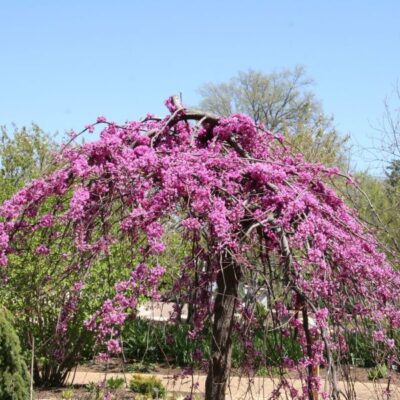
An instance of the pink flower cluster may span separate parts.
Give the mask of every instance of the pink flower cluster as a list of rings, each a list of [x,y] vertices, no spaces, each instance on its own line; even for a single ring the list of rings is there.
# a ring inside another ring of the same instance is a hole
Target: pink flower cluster
[[[99,339],[103,341],[110,337],[116,337],[120,332],[120,330],[129,314],[134,314],[140,296],[147,296],[154,299],[159,299],[159,295],[157,288],[160,281],[165,272],[165,268],[158,266],[151,268],[144,264],[139,264],[132,272],[130,277],[127,281],[123,281],[116,284],[116,294],[114,298],[106,300],[98,311],[89,319],[85,323],[86,328],[96,332]],[[108,351],[112,353],[117,353],[121,352],[120,342],[116,339],[110,339],[106,341]]]

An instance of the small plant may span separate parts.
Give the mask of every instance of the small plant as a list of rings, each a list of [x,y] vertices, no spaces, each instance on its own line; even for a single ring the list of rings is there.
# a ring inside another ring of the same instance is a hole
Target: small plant
[[[74,391],[71,389],[65,389],[67,390],[63,390],[61,395],[62,397],[62,399],[73,399],[74,395]]]
[[[377,366],[373,368],[368,371],[368,379],[371,380],[375,380],[384,378],[387,376],[388,370],[386,366],[387,365],[377,365]]]
[[[113,390],[117,390],[123,387],[123,386],[125,382],[124,378],[118,377],[112,377],[107,380],[107,388]]]
[[[166,390],[160,379],[154,376],[149,377],[140,375],[134,375],[129,384],[130,389],[134,392],[144,395],[150,396],[151,398],[158,399],[165,398],[166,394]]]
[[[150,373],[155,371],[156,370],[156,366],[154,363],[142,362],[136,362],[138,363],[133,363],[128,366],[127,369],[129,372],[146,373]]]
[[[94,382],[91,382],[85,385],[86,392],[87,390],[90,394],[91,392],[90,400],[102,400],[104,396],[103,392],[103,388],[102,385]]]
[[[267,377],[268,375],[268,369],[265,367],[260,367],[257,372],[256,375],[260,377]]]
[[[85,385],[85,389],[86,391],[91,393],[94,392],[95,389],[97,385],[95,382],[91,382]]]
[[[269,367],[261,366],[257,371],[256,375],[260,377],[277,377],[282,375],[282,372],[280,368],[275,366],[271,366]]]

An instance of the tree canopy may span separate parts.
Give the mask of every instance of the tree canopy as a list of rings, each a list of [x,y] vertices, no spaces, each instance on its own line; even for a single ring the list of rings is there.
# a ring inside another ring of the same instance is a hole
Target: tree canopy
[[[293,149],[299,151],[310,161],[316,161],[331,165],[344,163],[347,157],[345,146],[347,138],[339,135],[332,124],[332,118],[327,117],[323,112],[321,104],[315,97],[312,90],[312,80],[308,78],[303,67],[299,66],[291,70],[286,70],[270,73],[251,70],[239,73],[227,82],[221,83],[207,83],[200,88],[201,101],[200,108],[206,111],[215,113],[220,116],[228,116],[235,112],[239,112],[251,116],[256,123],[262,123],[267,130],[277,133],[282,133],[290,139]]]
[[[11,134],[4,126],[0,127],[0,158],[1,162],[0,169],[0,179],[2,186],[2,190],[0,195],[0,199],[4,200],[12,195],[18,189],[33,179],[41,176],[47,169],[51,168],[52,157],[52,153],[56,151],[57,147],[56,143],[47,134],[43,132],[38,125],[32,124],[32,127],[23,127],[19,129],[15,126]]]
[[[251,339],[256,329],[262,329],[281,338],[293,334],[302,355],[295,360],[283,352],[279,361],[280,375],[279,383],[271,398],[277,398],[282,391],[292,398],[312,399],[316,392],[339,399],[336,366],[348,363],[346,333],[362,328],[377,343],[381,356],[391,364],[395,361],[393,329],[400,328],[400,277],[379,250],[379,244],[346,205],[325,182],[328,178],[341,176],[338,169],[307,162],[300,155],[294,156],[282,136],[270,132],[247,116],[238,113],[219,118],[209,114],[186,109],[173,97],[165,102],[171,113],[162,119],[152,116],[120,126],[101,117],[84,131],[93,131],[99,126],[103,127],[98,140],[78,146],[65,145],[59,155],[59,169],[27,185],[0,207],[0,260],[5,278],[13,260],[28,253],[40,259],[47,259],[65,270],[55,278],[70,286],[58,322],[58,353],[61,358],[65,349],[64,334],[76,311],[95,260],[107,257],[122,240],[130,243],[131,254],[127,254],[118,267],[131,271],[129,277],[116,284],[114,294],[86,322],[86,327],[95,332],[109,354],[121,353],[120,331],[125,320],[134,314],[139,298],[160,299],[159,285],[169,265],[160,265],[160,257],[168,244],[164,240],[165,226],[172,223],[191,249],[176,272],[172,290],[195,304],[190,337],[194,341],[201,336],[207,324],[212,324],[212,353],[208,362],[206,399],[223,399],[230,372],[233,334],[238,334],[246,351],[241,368],[251,376],[255,362],[268,364],[268,354],[258,351]],[[254,300],[242,298],[240,288],[245,283],[255,292],[263,288],[269,301],[262,320],[257,319]],[[325,389],[312,371],[321,364],[327,366],[329,387]],[[287,378],[286,371],[296,371],[304,385],[299,392]],[[200,351],[195,356],[207,363]]]

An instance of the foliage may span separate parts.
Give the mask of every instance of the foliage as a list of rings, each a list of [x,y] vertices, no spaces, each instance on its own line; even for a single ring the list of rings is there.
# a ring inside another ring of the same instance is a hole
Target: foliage
[[[91,394],[91,396],[90,398],[94,400],[103,400],[104,398],[103,388],[102,385],[94,382],[91,382],[85,385],[85,390]]]
[[[395,159],[391,161],[387,167],[386,171],[387,181],[388,185],[393,189],[398,189],[400,185],[400,160]]]
[[[264,366],[258,368],[256,375],[256,376],[263,377],[278,377],[282,375],[282,372],[280,368],[278,367],[268,368]]]
[[[62,263],[57,258],[45,259],[34,252],[26,250],[38,247],[42,239],[34,235],[26,244],[25,251],[10,257],[10,272],[0,290],[0,298],[3,303],[8,304],[11,312],[16,316],[15,323],[24,350],[29,351],[35,339],[34,381],[38,385],[50,386],[62,384],[69,369],[76,364],[76,359],[82,357],[84,346],[90,345],[90,336],[83,328],[85,305],[81,302],[78,315],[70,321],[66,330],[61,335],[59,323],[61,309],[66,302],[73,308],[75,291],[71,286],[72,279],[64,279],[60,285],[60,279],[65,273]],[[4,127],[1,128],[1,140],[0,147],[1,169],[0,181],[2,186],[0,197],[3,200],[11,195],[29,181],[57,168],[53,155],[58,145],[36,125],[29,128],[15,129],[10,135]],[[67,357],[61,360],[58,350],[60,337],[64,336],[65,347],[69,349]],[[50,199],[44,206],[49,212],[47,219],[51,218],[51,211],[55,205]],[[60,251],[67,252],[70,244],[67,240],[60,247]]]
[[[399,234],[400,222],[400,217],[398,211],[400,186],[392,185],[394,182],[390,183],[390,178],[386,179],[378,177],[373,177],[366,173],[359,173],[354,176],[357,182],[357,186],[347,186],[343,193],[348,202],[358,211],[360,219],[375,231],[376,235],[383,245],[383,249],[389,258],[397,262],[400,249],[400,238]]]
[[[209,339],[202,341],[201,345],[196,341],[191,340],[188,336],[191,326],[183,322],[176,324],[155,324],[145,320],[135,319],[137,320],[127,322],[123,332],[124,342],[124,352],[127,357],[134,360],[140,361],[146,365],[149,363],[166,363],[177,366],[189,366],[193,365],[193,355],[196,349],[200,347],[205,354],[209,354]],[[146,371],[137,371],[140,372],[148,372]]]
[[[268,74],[252,70],[245,72],[240,72],[228,82],[216,84],[210,83],[203,85],[200,89],[202,100],[200,104],[201,109],[223,116],[227,116],[238,112],[251,116],[255,122],[264,124],[265,128],[270,131],[283,133],[289,138],[294,150],[301,152],[307,160],[331,165],[336,164],[344,165],[347,158],[345,145],[348,138],[339,136],[332,124],[332,120],[323,114],[320,103],[316,99],[311,90],[312,82],[307,76],[303,67],[299,66],[292,70],[285,70]]]
[[[74,398],[74,394],[75,394],[73,389],[65,389],[67,390],[63,390],[61,395],[62,397],[62,399],[72,399]]]
[[[397,83],[389,95],[384,102],[384,112],[381,124],[378,127],[379,136],[377,140],[379,144],[375,145],[374,154],[378,154],[379,160],[379,165],[383,167],[383,171],[374,171],[380,177],[373,177],[365,173],[359,177],[360,185],[365,194],[369,200],[364,199],[352,193],[352,197],[356,199],[356,207],[361,206],[360,213],[363,219],[373,226],[379,237],[384,245],[384,251],[397,265],[400,252],[400,222],[398,210],[400,203],[400,128],[400,88]]]
[[[201,353],[204,359],[208,359],[211,352],[210,346],[212,333],[210,325],[205,328],[201,337],[194,341],[189,336],[191,325],[182,321],[176,324],[163,324],[137,319],[132,321],[127,321],[123,330],[124,346],[124,354],[128,359],[140,361],[129,367],[130,371],[146,373],[154,371],[154,363],[165,364],[173,366],[203,368],[204,364],[202,360],[196,359],[196,353]],[[262,329],[258,329],[253,335],[252,340],[255,350],[259,355],[253,362],[256,369],[264,365],[269,368],[280,365],[285,356],[297,361],[302,357],[301,348],[294,337],[281,337],[271,332],[266,332]],[[232,356],[232,365],[236,368],[240,368],[244,360],[245,348],[244,344],[236,334],[232,339],[233,343]]]
[[[79,360],[93,356],[93,335],[84,328],[83,321],[100,306],[105,299],[113,294],[113,283],[128,276],[113,266],[130,254],[123,250],[123,240],[106,258],[94,264],[90,277],[86,281],[85,291],[76,290],[73,271],[66,272],[62,261],[63,255],[68,253],[72,245],[66,238],[60,245],[58,254],[50,258],[44,258],[33,251],[25,251],[10,257],[10,267],[6,285],[1,285],[0,298],[3,303],[8,304],[15,317],[15,323],[24,349],[30,351],[33,336],[35,340],[35,352],[34,375],[35,384],[41,386],[63,385],[67,373]],[[4,126],[1,130],[0,157],[2,167],[0,177],[2,188],[0,199],[4,200],[30,181],[52,171],[59,166],[55,161],[54,154],[58,147],[56,143],[36,125],[29,128],[15,129],[10,135]],[[67,324],[60,324],[64,307],[73,309],[75,300],[79,302]],[[26,249],[36,249],[42,239],[33,235],[26,245]],[[51,211],[55,205],[50,199],[44,207],[49,211],[47,218],[51,218]],[[58,203],[58,207],[68,207],[68,197],[65,204]],[[104,287],[104,291],[100,292],[98,287]]]
[[[349,353],[352,359],[352,364],[356,364],[357,366],[369,368],[376,366],[376,353],[371,336],[365,333],[349,333],[347,336],[347,341],[349,348]]]
[[[312,81],[306,75],[303,67],[297,67],[292,71],[288,70],[267,74],[256,71],[240,72],[227,83],[217,84],[208,83],[199,90],[203,98],[201,105],[203,109],[225,116],[238,112],[251,116],[256,123],[263,123],[269,131],[282,132],[288,125],[293,129],[298,125],[299,121],[308,119],[314,113],[319,111],[318,107],[313,95],[309,90]]]
[[[12,323],[12,315],[2,306],[0,306],[0,398],[4,400],[26,400],[29,396],[29,383],[30,381],[26,365],[21,352],[20,344]]]
[[[370,380],[374,380],[381,379],[386,377],[388,373],[388,369],[387,369],[386,365],[377,365],[377,366],[373,368],[368,371],[368,379]]]
[[[125,383],[125,379],[124,378],[116,377],[112,377],[108,379],[106,384],[107,388],[113,390],[117,390],[123,387]]]
[[[375,340],[376,333],[370,331],[368,327],[365,327],[346,334],[346,341],[348,345],[348,353],[351,359],[352,364],[361,367],[371,368],[386,362],[389,358],[387,352],[387,346],[384,345],[381,340]],[[391,345],[394,346],[394,343],[398,343],[400,331],[392,330],[391,333],[392,341]],[[396,356],[391,362],[392,364],[399,356],[399,350],[397,346],[392,349]]]
[[[44,172],[52,170],[52,153],[56,151],[57,147],[55,143],[39,126],[33,124],[28,128],[24,127],[20,129],[15,127],[11,135],[5,126],[0,127],[0,161],[1,167],[0,180],[2,187],[0,194],[1,201],[7,199],[25,184],[33,179],[41,176]]]
[[[125,251],[123,241],[113,248],[108,257],[94,263],[90,277],[86,280],[84,290],[75,291],[73,283],[75,278],[72,270],[68,279],[62,278],[66,274],[62,255],[68,253],[71,246],[70,241],[64,240],[60,244],[58,254],[50,258],[44,258],[32,250],[10,257],[11,268],[7,278],[7,285],[2,286],[0,293],[0,300],[9,305],[12,312],[18,316],[15,321],[24,349],[30,350],[31,344],[31,336],[35,337],[35,355],[36,359],[34,372],[35,384],[42,386],[62,385],[67,373],[79,360],[93,355],[93,344],[92,335],[84,329],[83,320],[96,310],[106,298],[114,294],[113,286],[115,282],[126,278],[130,275],[113,266],[126,262],[127,257],[132,261],[132,252]],[[53,162],[53,153],[58,146],[36,124],[29,128],[15,129],[10,135],[3,126],[1,133],[0,154],[2,168],[0,178],[2,188],[0,199],[4,200],[33,178],[37,178],[57,167]],[[59,326],[60,316],[64,307],[74,307],[71,296],[79,298],[79,303],[74,312],[74,317],[69,320],[66,326]],[[162,261],[168,262],[171,267],[164,279],[164,286],[170,285],[173,272],[173,261],[171,252],[166,252],[162,257]],[[170,248],[174,254],[174,260],[179,260],[180,241],[171,231]],[[41,238],[33,236],[27,244],[27,248],[34,249],[40,245]],[[51,212],[55,204],[50,200],[45,207]],[[61,344],[59,329],[65,329]],[[68,350],[61,358],[60,347]],[[65,204],[59,204],[60,207],[68,207],[68,196]],[[99,292],[98,287],[104,287],[104,292]]]
[[[70,279],[65,279],[61,285],[59,280],[64,271],[60,271],[63,263],[57,264],[55,260],[44,260],[34,255],[27,253],[20,257],[11,257],[10,264],[14,267],[8,277],[7,285],[2,288],[1,299],[10,305],[10,309],[17,315],[16,321],[21,340],[25,349],[30,349],[34,337],[35,345],[34,379],[36,385],[45,386],[59,385],[63,383],[67,373],[85,353],[85,347],[93,347],[92,335],[83,328],[84,314],[90,310],[83,298],[79,294],[79,286],[74,286]],[[63,321],[62,309],[66,307],[74,311],[68,321]],[[35,247],[35,238],[29,244]],[[65,243],[65,249],[69,243]]]
[[[132,363],[127,366],[127,371],[129,372],[146,373],[150,373],[155,371],[157,366],[153,363],[145,361],[139,361],[141,362],[136,362]],[[145,357],[142,357],[141,360],[144,360]]]
[[[104,127],[97,141],[79,146],[64,146],[59,158],[60,167],[48,175],[29,184],[0,207],[0,263],[11,277],[21,264],[14,261],[27,253],[36,266],[40,262],[56,265],[61,274],[50,277],[65,289],[58,324],[60,335],[57,350],[66,348],[63,334],[75,320],[87,284],[95,286],[93,272],[115,254],[121,263],[108,265],[108,270],[122,278],[110,292],[110,296],[84,323],[106,350],[101,358],[122,353],[120,337],[125,321],[135,317],[137,305],[142,301],[174,296],[180,300],[171,320],[178,320],[180,303],[189,302],[194,306],[187,337],[194,342],[203,341],[210,326],[212,330],[209,359],[198,347],[194,353],[197,362],[209,363],[206,387],[207,398],[223,398],[231,363],[231,351],[235,338],[241,341],[240,367],[250,375],[266,361],[267,356],[258,352],[257,336],[259,331],[276,338],[274,345],[281,354],[276,361],[283,376],[288,369],[295,371],[307,382],[302,389],[304,397],[318,390],[324,396],[337,396],[335,385],[330,385],[332,393],[323,393],[320,381],[309,372],[321,364],[333,369],[336,361],[348,362],[345,333],[357,326],[368,326],[374,340],[384,346],[386,355],[393,356],[394,343],[391,331],[400,327],[399,295],[400,277],[380,251],[377,241],[358,219],[356,215],[326,183],[331,178],[340,179],[339,169],[307,162],[299,155],[295,156],[281,135],[275,135],[242,114],[222,118],[186,109],[174,98],[166,102],[171,113],[162,120],[150,115],[144,120],[119,126],[100,117],[95,125]],[[172,225],[186,242],[185,255],[171,276],[171,294],[162,285],[168,267],[159,263],[166,250],[165,234]],[[299,357],[289,358],[283,349],[288,338],[296,343]],[[261,319],[255,305],[260,292],[268,306]],[[282,375],[280,384],[289,392],[295,390]],[[93,131],[96,126],[88,126],[86,130]],[[240,286],[247,288],[243,296]]]
[[[144,395],[150,396],[150,398],[165,398],[166,394],[166,390],[160,379],[154,376],[134,375],[129,383],[129,387],[133,392],[138,393]]]

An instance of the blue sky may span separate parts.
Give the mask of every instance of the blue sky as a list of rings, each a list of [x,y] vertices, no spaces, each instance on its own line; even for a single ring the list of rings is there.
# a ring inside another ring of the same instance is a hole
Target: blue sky
[[[209,0],[200,1],[68,0],[49,1],[39,0],[0,0],[0,125],[9,125],[13,122],[19,126],[35,122],[48,132],[77,130],[100,115],[119,122],[144,116],[148,112],[164,115],[163,100],[171,94],[182,92],[185,103],[193,105],[199,101],[198,87],[205,82],[226,81],[240,70],[254,69],[268,72],[303,64],[315,82],[314,91],[323,104],[325,112],[334,116],[339,131],[350,134],[355,145],[365,147],[371,146],[371,137],[380,135],[373,127],[378,125],[383,113],[383,100],[400,77],[400,2],[396,0],[299,1]],[[367,168],[373,155],[355,151],[354,162],[358,168]]]

